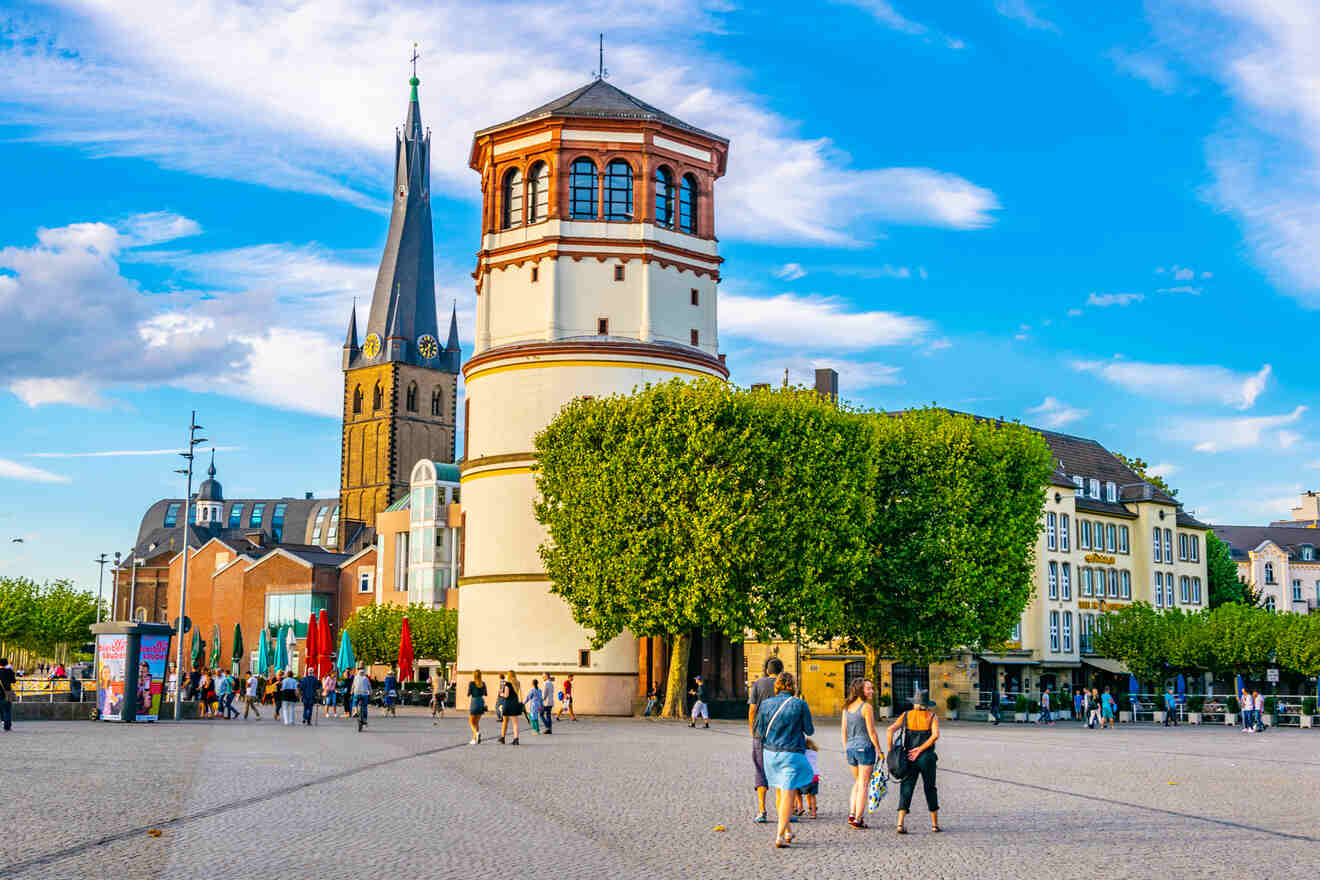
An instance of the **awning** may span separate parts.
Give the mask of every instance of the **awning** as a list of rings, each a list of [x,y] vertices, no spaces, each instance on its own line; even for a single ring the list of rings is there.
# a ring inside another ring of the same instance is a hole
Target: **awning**
[[[977,656],[981,660],[988,663],[1002,665],[1035,665],[1037,662],[1033,656],[1029,655],[1004,655],[982,654]]]
[[[1130,673],[1129,669],[1120,662],[1109,658],[1088,657],[1082,659],[1082,663],[1086,664],[1110,673],[1126,675]]]

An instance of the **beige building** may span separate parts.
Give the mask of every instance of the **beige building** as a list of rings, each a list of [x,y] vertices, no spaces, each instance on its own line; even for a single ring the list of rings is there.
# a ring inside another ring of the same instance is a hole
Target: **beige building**
[[[1279,612],[1310,613],[1320,609],[1320,493],[1310,490],[1301,496],[1299,505],[1291,510],[1292,519],[1275,521],[1266,526],[1213,526],[1216,535],[1228,544],[1240,578],[1261,593],[1266,607]]]

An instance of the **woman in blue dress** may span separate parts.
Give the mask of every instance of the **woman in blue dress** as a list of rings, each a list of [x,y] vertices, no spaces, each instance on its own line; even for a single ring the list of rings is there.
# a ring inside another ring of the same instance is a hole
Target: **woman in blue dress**
[[[776,848],[787,848],[795,837],[789,829],[795,790],[810,784],[815,774],[805,755],[807,737],[815,732],[810,711],[805,701],[793,695],[797,684],[791,673],[783,672],[775,679],[775,695],[762,701],[758,709],[755,722],[755,734],[762,741],[764,771],[769,785],[776,789],[777,809],[777,825]]]

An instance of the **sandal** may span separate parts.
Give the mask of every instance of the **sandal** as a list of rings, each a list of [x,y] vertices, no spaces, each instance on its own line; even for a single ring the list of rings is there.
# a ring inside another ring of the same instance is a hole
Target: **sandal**
[[[942,831],[941,827],[937,824],[932,824],[931,829],[932,833],[938,833]]]
[[[903,824],[896,825],[896,834],[906,834],[908,833],[905,828]]]
[[[775,843],[775,848],[789,848],[790,842],[781,837],[777,836]]]

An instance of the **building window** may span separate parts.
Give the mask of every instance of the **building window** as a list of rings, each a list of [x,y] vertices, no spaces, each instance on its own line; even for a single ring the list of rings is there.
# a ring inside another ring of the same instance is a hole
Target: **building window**
[[[1118,537],[1118,549],[1120,553],[1127,554],[1130,552],[1129,547],[1129,527],[1120,525]]]
[[[1192,577],[1192,584],[1193,602],[1196,604],[1201,604],[1202,600],[1201,581],[1199,577]]]
[[[1270,613],[1275,613],[1276,609],[1276,601],[1274,596],[1270,596],[1266,598],[1265,605],[1266,610]]]
[[[1275,582],[1274,568],[1272,562],[1266,562],[1264,565],[1264,575],[1266,584],[1274,584]]]
[[[579,657],[578,666],[582,668],[588,668],[591,664],[591,658],[590,651],[584,649],[579,651]]]
[[[530,272],[530,281],[534,283],[538,282],[539,278],[539,266],[532,266]]]
[[[1046,516],[1046,533],[1047,549],[1051,550],[1055,550],[1057,545],[1056,533],[1057,525],[1057,514],[1053,512],[1049,512]]]
[[[1072,628],[1073,616],[1071,611],[1064,611],[1062,617],[1062,649],[1064,653],[1071,653],[1073,649],[1073,637]]]
[[[417,412],[417,384],[414,382],[409,384],[406,393],[406,409],[410,412]]]
[[[1130,572],[1125,570],[1126,571],[1121,572],[1121,598],[1126,599],[1131,599],[1131,579]]]
[[[1157,527],[1153,529],[1153,561],[1157,563],[1163,562],[1162,546],[1161,541],[1161,530]]]
[[[1081,534],[1079,542],[1082,549],[1091,549],[1092,545],[1092,523],[1088,520],[1082,520],[1078,522]]]
[[[406,591],[408,584],[408,570],[409,536],[408,532],[400,532],[395,534],[394,568],[394,580],[393,587],[395,591]]]
[[[1071,600],[1071,565],[1067,562],[1063,562],[1061,569],[1061,578],[1060,582],[1061,588],[1061,596],[1063,600]]]
[[[1191,598],[1190,593],[1190,581],[1189,577],[1185,575],[1179,578],[1179,601],[1184,605],[1189,603]]]
[[[674,202],[672,173],[663,166],[656,169],[655,178],[655,224],[667,228],[672,228],[674,221]]]
[[[527,214],[529,222],[536,223],[543,221],[548,217],[548,194],[549,176],[548,167],[545,162],[537,162],[531,169],[527,194]]]
[[[431,398],[431,416],[439,416],[442,414],[443,400],[443,394],[441,389],[437,387],[433,391]]]
[[[605,220],[624,221],[632,219],[633,207],[633,176],[631,167],[625,161],[616,159],[607,166],[605,181]]]
[[[1109,584],[1108,595],[1112,598],[1119,598],[1119,593],[1118,572],[1112,569],[1108,573],[1108,586]]]
[[[1049,611],[1050,646],[1051,653],[1059,653],[1059,611]]]
[[[691,305],[695,306],[699,306],[699,290],[696,288],[691,288],[690,291],[690,299]]]
[[[598,318],[597,323],[597,334],[603,336],[608,335],[609,331],[609,323],[607,318]]]
[[[1297,602],[1303,601],[1302,582],[1299,578],[1292,581],[1292,601]]]
[[[1105,485],[1105,495],[1106,501],[1113,503],[1117,501],[1117,488],[1115,483],[1111,481],[1107,481]]]
[[[1117,531],[1116,526],[1111,524],[1106,527],[1106,536],[1107,550],[1110,552],[1116,552],[1117,548]]]
[[[521,170],[516,168],[511,170],[505,175],[502,190],[502,229],[508,229],[521,225],[523,217],[523,182]]]
[[[1099,500],[1100,496],[1100,481],[1096,478],[1089,478],[1089,497],[1093,499]]]
[[[1172,563],[1174,559],[1173,554],[1172,532],[1168,529],[1164,529],[1164,550],[1165,562]]]
[[[1164,606],[1164,588],[1163,573],[1158,571],[1154,573],[1155,591],[1155,606],[1159,608]]]
[[[1009,641],[1015,642],[1020,644],[1022,637],[1021,623],[1019,622],[1015,624],[1010,634]]]
[[[1058,564],[1054,561],[1049,561],[1048,566],[1047,581],[1048,595],[1050,599],[1058,599]]]
[[[329,595],[320,593],[286,593],[266,595],[265,625],[269,629],[278,629],[285,626],[293,627],[295,637],[301,639],[306,637],[308,620],[311,616],[329,608]]]
[[[1085,493],[1083,486],[1084,485],[1084,481],[1082,477],[1078,475],[1072,477],[1072,479],[1075,486],[1075,495],[1079,497],[1083,497]]]
[[[570,169],[570,219],[595,219],[597,215],[597,171],[593,161],[581,157],[573,162]]]
[[[329,528],[326,537],[326,545],[331,544],[336,541],[340,510],[339,506],[335,506],[331,516]]]
[[[681,179],[679,197],[679,227],[682,232],[690,234],[697,234],[697,186],[695,176],[687,174]]]
[[[275,542],[282,542],[282,535],[285,517],[285,513],[287,508],[287,503],[277,503],[274,507],[272,517],[272,535]]]
[[[1059,533],[1060,547],[1060,551],[1065,552],[1070,552],[1070,518],[1068,514],[1062,514],[1060,521],[1060,529]]]
[[[383,393],[380,384],[376,383],[373,392],[373,411],[381,409],[383,402]]]
[[[1093,639],[1095,628],[1095,615],[1088,613],[1085,617],[1085,625],[1081,629],[1080,638],[1081,642],[1080,649],[1082,653],[1091,653],[1093,646]]]
[[[693,346],[699,346],[699,331],[696,329],[690,329],[690,344]]]
[[[1188,561],[1188,546],[1187,535],[1184,533],[1179,533],[1178,538],[1178,552],[1180,561]]]
[[[359,569],[359,576],[358,592],[362,594],[370,593],[373,591],[372,586],[372,572],[368,569]]]
[[[1199,562],[1199,535],[1190,535],[1190,557],[1192,562]]]
[[[266,503],[253,503],[249,525],[250,528],[259,528],[262,524]]]
[[[1300,549],[1301,557],[1302,561],[1312,561],[1314,558],[1314,548],[1310,545],[1303,545]]]
[[[352,412],[359,415],[362,411],[363,397],[362,391],[360,386],[355,386],[352,399]]]
[[[233,529],[239,528],[243,511],[245,506],[243,502],[233,503],[230,510],[230,514],[228,522],[228,528]]]
[[[1081,583],[1080,586],[1080,595],[1084,597],[1089,597],[1093,595],[1093,570],[1089,568],[1079,569]]]
[[[329,509],[329,505],[322,505],[319,509],[314,521],[314,526],[311,539],[312,544],[319,544],[320,542],[325,518]]]
[[[613,277],[616,282],[620,282],[625,280],[625,267],[621,264],[613,266]]]
[[[167,507],[163,524],[165,528],[172,528],[176,526],[179,512],[182,506],[182,503],[170,503]]]

